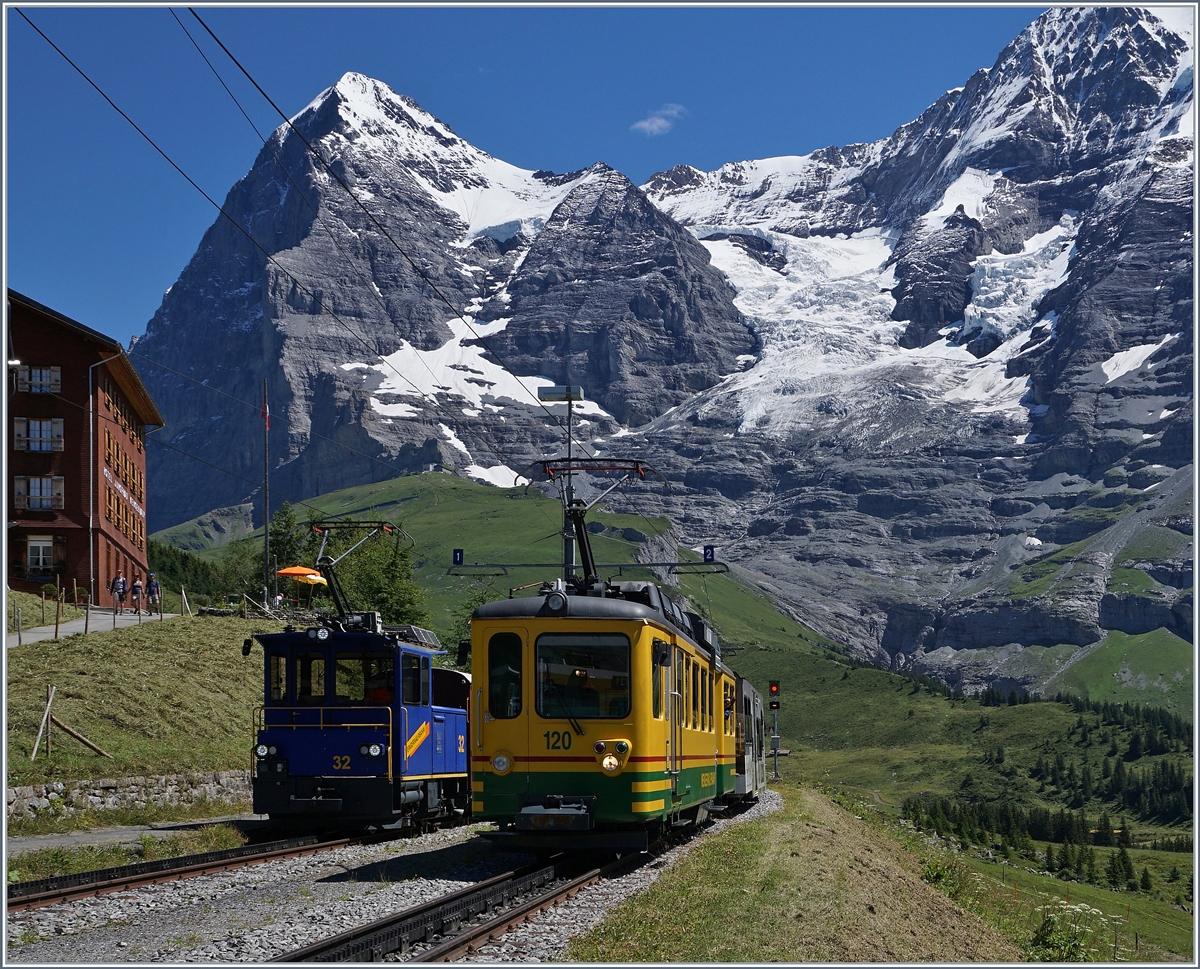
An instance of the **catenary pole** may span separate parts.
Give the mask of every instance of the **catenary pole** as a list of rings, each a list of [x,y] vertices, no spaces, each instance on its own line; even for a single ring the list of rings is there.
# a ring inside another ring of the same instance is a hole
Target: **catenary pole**
[[[270,422],[269,407],[267,399],[267,378],[263,378],[263,400],[262,415],[264,422],[264,481],[263,485],[264,501],[264,572],[263,603],[265,608],[268,600],[270,587],[270,566],[269,523],[270,519],[269,504],[269,430]]]

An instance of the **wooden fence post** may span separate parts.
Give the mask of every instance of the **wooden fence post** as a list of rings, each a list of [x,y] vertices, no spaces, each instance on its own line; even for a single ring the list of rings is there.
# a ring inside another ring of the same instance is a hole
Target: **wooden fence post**
[[[22,645],[22,611],[20,607],[16,607],[16,620],[18,640],[18,646]]]
[[[56,598],[55,623],[55,628],[54,639],[58,641],[59,635],[59,630],[62,607],[62,600],[60,596]]]
[[[79,733],[66,725],[56,717],[51,714],[50,719],[54,724],[69,735],[83,743],[91,749],[105,757],[110,759],[114,759],[111,755]]]
[[[47,729],[47,725],[51,714],[51,705],[55,691],[55,687],[50,687],[50,694],[33,749],[31,756],[31,762],[35,759],[38,748],[40,744],[42,733]]]

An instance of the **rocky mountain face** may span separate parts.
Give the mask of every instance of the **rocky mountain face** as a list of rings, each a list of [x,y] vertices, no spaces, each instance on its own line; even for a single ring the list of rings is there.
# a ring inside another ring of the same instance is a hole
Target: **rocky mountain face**
[[[594,451],[643,457],[673,482],[669,492],[639,491],[640,510],[670,514],[688,543],[710,543],[799,617],[877,663],[934,673],[969,689],[989,683],[1036,688],[1115,629],[1134,634],[1161,627],[1191,638],[1193,371],[1193,66],[1191,33],[1140,8],[1051,9],[1014,40],[995,62],[883,141],[729,165],[708,173],[681,165],[638,187],[604,164],[566,175],[522,171],[488,156],[381,83],[349,74],[293,121],[334,172],[315,161],[294,132],[280,128],[224,208],[255,242],[224,220],[214,225],[149,326],[138,351],[178,373],[145,364],[143,376],[168,420],[167,442],[243,477],[212,472],[165,448],[150,450],[158,528],[247,498],[263,452],[229,443],[253,437],[254,413],[197,385],[201,380],[258,408],[265,377],[272,410],[272,486],[301,497],[439,464],[494,483],[562,446],[561,405],[551,417],[533,400],[540,385],[578,382],[588,393],[575,431]]]

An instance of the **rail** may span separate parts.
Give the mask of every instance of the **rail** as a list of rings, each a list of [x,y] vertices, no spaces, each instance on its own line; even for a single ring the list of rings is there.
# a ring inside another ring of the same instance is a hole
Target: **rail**
[[[509,925],[539,909],[547,908],[585,886],[637,860],[640,856],[628,856],[598,868],[580,872],[586,865],[561,853],[365,925],[270,959],[271,963],[320,962],[379,962],[392,953],[408,954],[411,948],[441,936],[453,936],[445,942],[413,954],[407,961],[420,962],[442,961],[473,946],[480,938],[494,936],[502,924]],[[504,909],[498,917],[462,930],[463,924],[498,909]],[[532,894],[532,899],[517,901]]]
[[[286,840],[103,869],[93,871],[16,883],[7,886],[7,911],[23,911],[77,899],[124,890],[142,885],[171,881],[287,857],[301,856],[351,844],[351,839],[346,838],[323,842],[313,835]]]

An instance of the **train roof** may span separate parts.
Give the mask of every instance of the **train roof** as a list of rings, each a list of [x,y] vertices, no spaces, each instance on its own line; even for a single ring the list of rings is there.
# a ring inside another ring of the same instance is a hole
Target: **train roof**
[[[557,618],[626,621],[652,621],[677,630],[697,649],[720,662],[716,631],[696,613],[686,612],[650,582],[606,583],[596,585],[587,595],[575,594],[564,595],[565,608],[551,609],[549,595],[498,600],[476,607],[472,619],[504,619]]]

